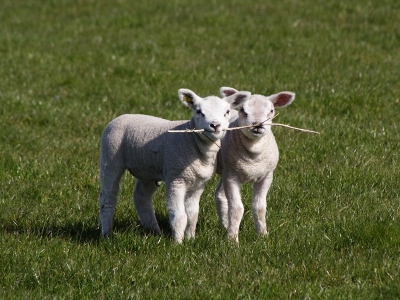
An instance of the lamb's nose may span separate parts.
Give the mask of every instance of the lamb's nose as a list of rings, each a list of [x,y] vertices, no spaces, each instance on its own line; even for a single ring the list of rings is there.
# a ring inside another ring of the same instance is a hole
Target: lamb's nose
[[[217,131],[218,127],[222,126],[221,125],[220,123],[212,123],[211,122],[210,127],[214,129],[214,131]]]

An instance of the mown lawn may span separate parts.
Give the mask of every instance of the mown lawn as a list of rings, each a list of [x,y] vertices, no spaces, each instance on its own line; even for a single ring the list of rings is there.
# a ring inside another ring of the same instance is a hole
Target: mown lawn
[[[0,299],[287,299],[400,299],[400,135],[399,131],[400,117],[400,2],[393,0],[371,1],[305,1],[284,0],[273,3],[249,0],[186,1],[69,0],[57,1],[31,0],[1,0],[0,8]],[[196,239],[176,245],[171,241],[163,186],[155,196],[156,213],[163,230],[163,236],[144,235],[131,200],[134,181],[131,176],[124,176],[116,214],[114,236],[108,240],[100,238],[98,207],[99,182],[98,161],[101,132],[111,119],[125,113],[143,113],[170,119],[188,119],[191,113],[178,102],[178,88],[188,88],[203,96],[217,94],[222,85],[266,95],[289,89],[297,94],[293,105],[279,111],[277,122],[320,131],[318,136],[280,128],[273,128],[280,150],[281,157],[268,198],[269,237],[262,238],[255,235],[250,210],[251,187],[243,188],[246,212],[241,226],[239,248],[227,243],[226,234],[219,226],[213,199],[217,176],[209,182],[203,195]]]

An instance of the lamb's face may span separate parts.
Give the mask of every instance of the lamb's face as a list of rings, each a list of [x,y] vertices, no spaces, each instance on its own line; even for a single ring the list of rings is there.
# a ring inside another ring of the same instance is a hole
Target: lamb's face
[[[224,137],[226,129],[229,127],[230,111],[231,106],[236,107],[240,106],[248,100],[251,94],[250,92],[236,92],[232,94],[222,95],[223,99],[215,96],[211,96],[204,98],[199,97],[192,91],[188,89],[179,89],[178,95],[181,102],[192,109],[194,114],[192,119],[194,120],[196,129],[204,129],[202,136],[206,136],[210,140],[215,141]]]
[[[193,116],[194,122],[195,120],[196,129],[202,129],[204,130],[203,134],[213,141],[220,139],[225,135],[226,130],[229,126],[230,106],[227,102],[220,98],[213,96],[209,96],[200,101],[193,106],[194,115]]]
[[[268,99],[270,98],[260,95],[252,95],[249,100],[244,103],[239,110],[239,117],[238,121],[240,126],[256,125],[252,127],[240,129],[248,138],[253,139],[258,139],[263,137],[270,129],[270,125],[275,114],[275,109],[273,103]]]
[[[270,125],[275,114],[275,107],[285,107],[291,104],[295,98],[295,94],[292,92],[286,91],[271,95],[267,97],[260,95],[248,95],[244,97],[234,97],[237,95],[242,94],[245,92],[240,92],[233,88],[229,87],[220,87],[220,94],[231,103],[233,108],[239,109],[239,116],[238,118],[239,126],[244,126],[255,125],[251,127],[245,128],[241,130],[245,135],[251,139],[258,139],[264,136],[270,129]]]

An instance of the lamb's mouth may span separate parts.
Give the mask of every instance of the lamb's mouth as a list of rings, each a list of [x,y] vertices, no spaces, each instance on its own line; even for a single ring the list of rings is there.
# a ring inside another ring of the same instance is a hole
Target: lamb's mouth
[[[206,132],[210,134],[217,135],[222,133],[223,131],[218,129],[214,130],[212,130],[204,129],[204,132]]]
[[[256,126],[254,127],[253,127],[250,129],[253,134],[259,135],[264,133],[265,132],[265,128],[262,126]]]
[[[203,133],[207,136],[208,136],[213,139],[220,139],[222,134],[225,134],[225,131],[218,130],[214,131],[209,130],[205,129]]]

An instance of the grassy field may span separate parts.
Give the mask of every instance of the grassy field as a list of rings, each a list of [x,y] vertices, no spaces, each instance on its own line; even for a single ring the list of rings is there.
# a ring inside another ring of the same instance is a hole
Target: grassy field
[[[34,0],[1,0],[0,8],[0,299],[383,299],[400,299],[400,96],[400,2],[396,0],[366,1],[264,1],[242,0],[188,1],[68,0],[56,1]],[[210,180],[203,195],[196,238],[177,246],[172,242],[164,200],[164,187],[160,188],[155,199],[156,213],[165,233],[160,237],[144,235],[131,200],[134,181],[131,176],[124,176],[115,218],[115,234],[111,240],[100,239],[98,208],[99,179],[98,172],[99,143],[102,130],[113,117],[126,113],[144,113],[171,119],[188,119],[191,113],[178,102],[178,88],[188,88],[203,96],[217,94],[221,85],[266,95],[286,90],[296,92],[296,100],[290,107],[280,110],[276,122],[320,131],[320,137],[277,127],[273,129],[282,155],[268,199],[269,237],[260,238],[254,232],[250,209],[251,188],[246,185],[242,191],[246,209],[240,232],[241,247],[230,246],[219,224],[213,199],[217,178]]]

